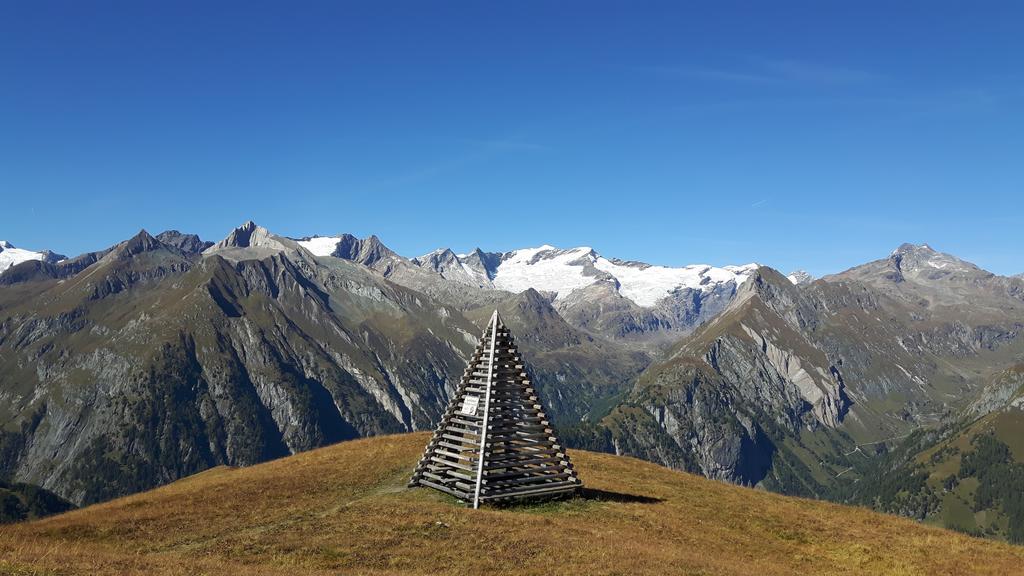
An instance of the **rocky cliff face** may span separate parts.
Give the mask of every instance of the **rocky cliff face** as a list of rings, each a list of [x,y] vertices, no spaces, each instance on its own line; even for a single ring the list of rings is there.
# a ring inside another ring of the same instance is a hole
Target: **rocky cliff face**
[[[715,478],[755,485],[767,479],[774,461],[788,438],[799,438],[804,431],[836,430],[851,407],[841,372],[787,321],[807,325],[799,310],[806,305],[796,287],[774,270],[762,268],[749,280],[728,310],[684,340],[668,360],[653,366],[644,374],[623,408],[618,408],[605,422],[615,430],[616,451],[659,459],[645,447],[645,439],[658,438],[659,451],[672,456],[664,464],[679,465]]]
[[[351,437],[432,427],[461,373],[464,358],[475,341],[477,329],[455,311],[421,294],[391,283],[363,267],[340,260],[323,262],[257,227],[244,226],[203,256],[170,246],[143,232],[67,278],[33,278],[0,293],[0,420],[6,424],[0,445],[0,475],[41,485],[77,503],[92,502],[153,486],[217,464],[244,465]]]
[[[964,414],[969,418],[979,418],[1000,411],[1024,411],[1024,363],[1018,363],[994,375],[973,401],[969,405]],[[1019,416],[1024,420],[1024,412]]]
[[[994,276],[974,266],[925,247],[902,246],[889,258],[810,284],[796,285],[773,270],[762,268],[743,285],[727,309],[677,344],[669,360],[650,367],[627,400],[603,422],[614,431],[616,449],[735,481],[802,493],[826,493],[837,483],[856,480],[848,457],[859,444],[881,447],[894,444],[911,432],[957,418],[975,398],[975,411],[1012,400],[1015,383],[1009,376],[995,377],[1024,354],[1024,340],[1019,337],[1024,314],[1015,280]],[[730,448],[709,451],[701,438],[716,438],[716,445]],[[749,465],[771,459],[770,468]],[[693,424],[710,422],[713,431]]]
[[[613,431],[613,445],[616,453],[634,456],[730,482],[752,485],[761,481],[768,472],[776,448],[759,422],[764,415],[755,405],[742,403],[740,393],[701,366],[678,359],[660,365],[642,378],[642,388],[634,393],[627,402],[617,407],[603,422]]]

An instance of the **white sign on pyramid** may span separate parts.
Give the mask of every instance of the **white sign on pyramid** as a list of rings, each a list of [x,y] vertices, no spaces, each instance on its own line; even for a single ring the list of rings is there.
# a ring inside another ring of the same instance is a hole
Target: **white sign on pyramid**
[[[478,508],[481,502],[528,497],[570,494],[582,485],[542,408],[511,335],[495,311],[468,365],[461,382],[410,481],[410,486],[426,486],[452,495]]]

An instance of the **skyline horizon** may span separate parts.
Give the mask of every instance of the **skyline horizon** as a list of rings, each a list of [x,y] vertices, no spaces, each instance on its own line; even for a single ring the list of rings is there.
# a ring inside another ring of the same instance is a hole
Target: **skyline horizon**
[[[708,260],[692,259],[675,263],[666,263],[634,258],[624,258],[601,249],[594,242],[571,245],[559,245],[544,241],[507,248],[486,248],[480,244],[468,248],[440,245],[430,250],[414,253],[402,250],[389,243],[387,238],[378,233],[359,234],[344,231],[331,233],[280,233],[271,226],[265,226],[257,220],[250,218],[230,228],[220,236],[206,235],[177,225],[158,230],[141,227],[135,232],[100,247],[92,247],[72,253],[49,246],[28,246],[0,235],[0,243],[7,242],[11,247],[36,252],[50,251],[71,258],[87,253],[106,249],[128,240],[142,232],[155,236],[172,231],[184,234],[194,234],[204,241],[216,243],[226,238],[235,230],[251,222],[277,235],[294,240],[313,238],[335,238],[346,234],[364,240],[374,236],[386,247],[400,256],[410,260],[448,249],[461,258],[478,249],[486,253],[505,254],[518,251],[531,250],[547,247],[565,251],[587,247],[606,259],[640,263],[655,267],[676,268],[691,266],[710,266],[720,268],[753,264],[770,267],[785,275],[790,275],[797,272],[806,272],[816,279],[840,273],[867,263],[884,259],[904,245],[910,245],[929,248],[939,253],[948,254],[998,276],[1011,277],[1024,275],[1024,270],[996,270],[977,260],[943,248],[936,248],[934,243],[929,240],[918,242],[908,241],[900,242],[882,255],[866,256],[861,261],[840,265],[827,271],[815,270],[805,267],[783,268],[757,258],[730,262],[712,262]]]
[[[927,242],[1000,274],[1024,273],[1024,162],[1024,74],[1011,55],[1024,53],[1024,5],[1002,2],[916,2],[782,0],[773,3],[563,2],[474,3],[461,0],[362,3],[172,2],[94,6],[62,0],[0,4],[0,176],[0,233],[15,244],[84,253],[128,237],[137,230],[186,229],[205,238],[221,237],[223,223],[252,219],[284,235],[341,230],[361,237],[376,233],[400,254],[423,254],[445,244],[454,248],[589,245],[620,258],[677,267],[695,261],[726,263],[763,261],[780,270],[804,269],[818,276],[864,262],[908,241]]]

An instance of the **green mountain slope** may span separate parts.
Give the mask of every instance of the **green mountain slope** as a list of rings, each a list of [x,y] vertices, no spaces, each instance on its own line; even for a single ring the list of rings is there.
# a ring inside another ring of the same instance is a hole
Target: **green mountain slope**
[[[859,501],[889,510],[898,506],[899,500],[912,495],[920,500],[926,498],[934,502],[926,520],[931,523],[977,535],[1024,543],[1024,365],[1016,365],[995,377],[964,418],[898,450],[889,468],[877,471],[882,483],[892,483],[896,478],[913,479],[905,487],[903,495],[895,494],[885,500],[880,499],[871,486],[858,487],[854,494]]]

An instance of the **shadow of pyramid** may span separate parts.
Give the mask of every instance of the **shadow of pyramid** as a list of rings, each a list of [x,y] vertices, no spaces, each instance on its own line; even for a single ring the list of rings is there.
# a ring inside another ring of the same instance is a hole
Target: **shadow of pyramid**
[[[586,500],[606,502],[627,503],[654,504],[664,502],[665,499],[654,497],[609,491],[586,487],[581,487],[576,492],[575,497],[581,499]]]

